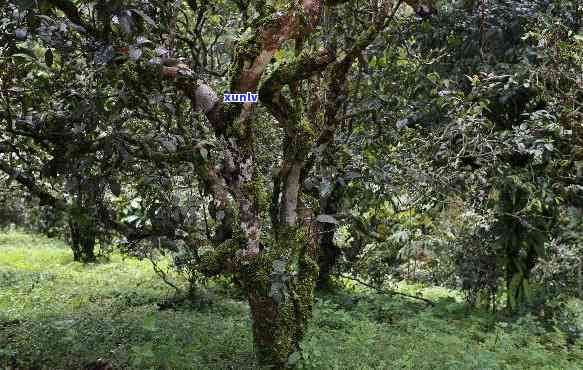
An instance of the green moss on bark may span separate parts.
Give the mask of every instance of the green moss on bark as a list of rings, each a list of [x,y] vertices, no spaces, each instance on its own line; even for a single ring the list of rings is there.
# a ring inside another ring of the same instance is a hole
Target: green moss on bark
[[[248,197],[254,201],[255,205],[260,212],[266,211],[268,206],[269,200],[269,195],[266,190],[266,185],[263,177],[256,168],[254,171],[254,175],[251,181],[242,185],[242,190]]]
[[[299,349],[299,343],[305,333],[308,321],[311,317],[314,297],[314,286],[318,271],[317,262],[306,253],[307,236],[304,231],[296,227],[280,226],[276,231],[274,244],[243,267],[244,272],[243,276],[247,290],[252,313],[254,338],[257,357],[260,363],[278,368],[285,368],[290,355]],[[271,296],[273,280],[275,261],[287,261],[284,274],[291,278],[286,283],[285,296],[275,299]],[[299,257],[299,270],[296,276],[291,277],[292,263],[294,254]]]
[[[231,93],[237,93],[237,86],[246,62],[249,64],[259,55],[260,49],[257,44],[257,40],[255,35],[242,40],[238,43],[233,56],[233,61],[229,67],[228,73],[231,84],[230,82]]]

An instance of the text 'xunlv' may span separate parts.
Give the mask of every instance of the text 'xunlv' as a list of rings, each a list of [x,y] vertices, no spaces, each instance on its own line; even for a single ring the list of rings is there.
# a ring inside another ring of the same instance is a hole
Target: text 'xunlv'
[[[254,103],[258,101],[258,95],[257,93],[253,93],[247,92],[248,93],[236,94],[225,93],[223,102],[237,102],[239,103],[250,102]]]

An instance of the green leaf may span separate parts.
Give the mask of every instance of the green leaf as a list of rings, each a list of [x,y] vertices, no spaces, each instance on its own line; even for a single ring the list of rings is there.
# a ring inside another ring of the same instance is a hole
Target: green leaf
[[[12,58],[19,57],[17,58],[22,58],[28,61],[35,61],[35,58],[32,56],[28,54],[24,53],[17,53],[12,55]]]
[[[113,180],[111,180],[109,184],[111,192],[116,196],[116,197],[120,195],[121,191],[121,185],[115,181]]]
[[[210,20],[213,25],[219,25],[221,23],[221,19],[220,15],[215,14],[215,15],[210,16]]]

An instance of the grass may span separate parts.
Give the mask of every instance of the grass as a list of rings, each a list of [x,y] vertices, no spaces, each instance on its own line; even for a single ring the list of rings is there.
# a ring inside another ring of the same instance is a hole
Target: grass
[[[154,273],[148,263],[113,255],[110,261],[86,266],[72,261],[71,252],[62,242],[16,232],[0,234],[0,367],[7,366],[14,355],[21,369],[79,369],[98,358],[109,359],[118,369],[236,369],[255,368],[248,306],[244,301],[235,299],[217,284],[205,291],[211,302],[160,311],[156,305],[174,294]],[[562,331],[545,329],[531,316],[509,322],[484,312],[467,310],[454,293],[440,288],[424,289],[424,294],[437,302],[436,307],[428,307],[422,303],[373,293],[355,287],[330,295],[322,295],[317,300],[313,322],[304,341],[298,367],[305,369],[583,369],[583,344],[581,340],[569,346]],[[403,290],[414,290],[419,287],[403,286]]]

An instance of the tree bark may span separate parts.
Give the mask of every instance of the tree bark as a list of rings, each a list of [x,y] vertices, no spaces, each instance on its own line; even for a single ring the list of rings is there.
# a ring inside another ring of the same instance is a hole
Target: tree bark
[[[330,223],[321,223],[321,233],[318,258],[319,272],[317,283],[317,288],[325,290],[332,288],[331,279],[331,275],[339,257],[341,252],[334,242],[334,237],[337,225]],[[336,214],[338,211],[338,205],[341,191],[336,184],[329,196],[324,198],[320,199],[320,213],[325,214]]]
[[[77,183],[77,192],[73,207],[69,211],[69,225],[71,233],[71,247],[73,251],[74,261],[86,263],[95,262],[94,248],[96,236],[96,220],[88,211],[94,204],[93,194],[88,194],[88,192],[82,189],[80,183]]]
[[[71,248],[73,252],[73,257],[74,261],[86,263],[95,262],[96,259],[94,251],[95,240],[96,238],[95,227],[91,224],[87,225],[70,217],[69,221],[69,225],[71,237]]]
[[[334,234],[336,230],[336,226],[332,224],[326,224],[322,229],[323,234],[320,241],[318,262],[319,268],[319,274],[317,282],[317,288],[323,290],[330,289],[332,286],[331,276],[334,268],[340,255],[340,251],[334,242]]]
[[[299,344],[305,333],[309,319],[311,318],[314,298],[314,288],[318,273],[316,245],[314,240],[306,235],[307,227],[288,228],[289,231],[280,233],[276,242],[278,246],[275,253],[268,252],[257,258],[255,262],[244,269],[243,274],[251,312],[255,351],[260,364],[280,368],[288,367],[290,355],[299,351]],[[295,251],[299,261],[294,265],[291,257],[282,271],[277,265],[282,261],[281,255],[292,257],[291,253],[285,251]]]

